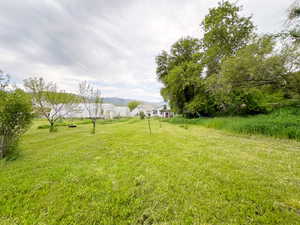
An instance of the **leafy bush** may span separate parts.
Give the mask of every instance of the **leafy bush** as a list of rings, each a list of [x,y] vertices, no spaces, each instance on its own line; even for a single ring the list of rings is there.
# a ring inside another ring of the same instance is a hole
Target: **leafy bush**
[[[8,154],[10,150],[14,149],[17,143],[20,136],[26,131],[30,124],[33,117],[32,110],[32,106],[31,101],[27,94],[21,90],[18,89],[13,91],[7,92],[9,91],[0,90],[0,158],[4,157]]]
[[[141,112],[139,112],[140,119],[143,119],[141,120],[145,119],[145,114],[142,110]]]
[[[243,91],[233,90],[231,94],[230,95],[231,101],[228,108],[228,113],[232,115],[254,115],[268,112],[264,102],[264,97],[262,93],[260,91],[253,89],[254,90]]]

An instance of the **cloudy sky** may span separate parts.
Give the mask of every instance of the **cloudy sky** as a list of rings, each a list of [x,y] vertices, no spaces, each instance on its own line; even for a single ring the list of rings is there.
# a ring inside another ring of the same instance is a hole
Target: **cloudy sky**
[[[161,101],[159,92],[161,85],[155,78],[155,56],[163,49],[168,50],[171,44],[180,38],[188,35],[201,38],[200,23],[207,13],[209,8],[217,5],[218,0],[98,0],[0,0],[0,69],[11,75],[13,82],[20,85],[23,79],[32,76],[44,77],[48,81],[56,81],[60,88],[68,91],[75,92],[80,81],[87,80],[102,90],[103,96],[129,98],[150,101]],[[293,0],[240,0],[239,4],[244,6],[243,15],[253,15],[253,20],[259,32],[273,32],[281,30],[286,16],[286,10]]]

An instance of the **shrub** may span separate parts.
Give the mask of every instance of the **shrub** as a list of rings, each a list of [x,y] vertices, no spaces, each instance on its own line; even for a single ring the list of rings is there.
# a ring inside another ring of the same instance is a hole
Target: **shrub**
[[[0,158],[5,157],[16,145],[20,136],[26,131],[33,117],[31,100],[27,94],[21,90],[18,89],[13,91],[7,92],[9,91],[0,90]]]
[[[143,119],[141,120],[145,119],[145,114],[142,110],[141,112],[139,112],[140,119]]]
[[[262,93],[260,91],[256,90],[251,90],[247,91],[232,91],[232,92],[230,96],[231,101],[228,108],[228,114],[235,115],[254,115],[267,112],[267,110],[264,104],[264,97]]]

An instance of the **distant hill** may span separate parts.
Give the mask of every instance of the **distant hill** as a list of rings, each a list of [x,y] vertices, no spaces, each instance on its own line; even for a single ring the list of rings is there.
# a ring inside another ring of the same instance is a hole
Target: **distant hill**
[[[127,106],[129,102],[134,101],[138,101],[142,103],[143,104],[149,104],[155,106],[161,104],[159,103],[149,102],[143,101],[132,99],[121,98],[115,97],[102,97],[103,103],[107,103],[112,104],[118,106]],[[58,93],[58,95],[67,95],[76,97],[76,98],[81,96],[75,94],[69,93]],[[32,93],[27,93],[30,95],[32,95]],[[78,100],[78,103],[82,101]]]
[[[130,99],[121,98],[113,97],[103,97],[102,100],[103,98],[103,103],[108,103],[113,104],[119,106],[127,106],[129,102],[134,101],[139,101],[145,104],[147,104],[156,105],[160,103],[156,103],[148,102],[138,100]]]

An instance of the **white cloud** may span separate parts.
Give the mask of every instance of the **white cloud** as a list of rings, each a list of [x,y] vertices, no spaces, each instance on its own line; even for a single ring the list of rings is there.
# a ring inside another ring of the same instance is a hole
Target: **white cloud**
[[[156,80],[155,73],[155,57],[162,49],[169,49],[170,45],[183,36],[201,37],[200,23],[208,11],[209,7],[216,6],[218,1],[194,0],[187,1],[177,0],[130,0],[126,1],[116,0],[107,1],[101,0],[29,0],[20,2],[19,0],[1,0],[0,5],[1,10],[0,19],[0,68],[12,75],[13,80],[17,83],[30,76],[42,76],[48,80],[57,82],[60,88],[70,91],[76,91],[77,83],[83,80],[89,80],[102,89],[103,95],[158,101],[162,100],[159,93],[161,86]],[[244,14],[249,15],[253,14],[254,23],[258,26],[259,32],[273,32],[281,29],[285,16],[286,10],[293,0],[240,0],[239,4],[244,5]]]

